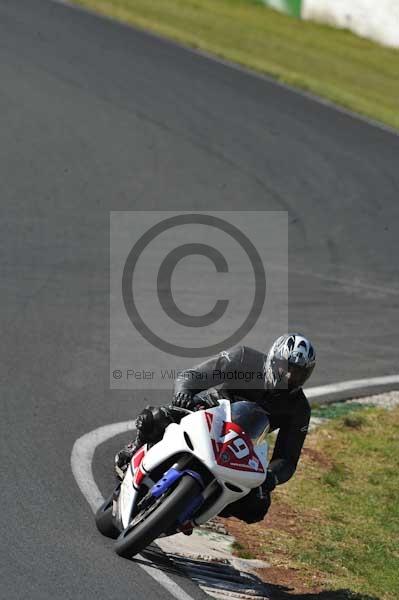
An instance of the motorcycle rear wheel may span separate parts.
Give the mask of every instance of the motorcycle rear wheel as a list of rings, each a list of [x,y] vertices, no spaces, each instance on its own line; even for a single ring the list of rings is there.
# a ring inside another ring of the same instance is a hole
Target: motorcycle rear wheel
[[[113,522],[112,511],[112,503],[113,495],[111,495],[100,507],[96,512],[95,516],[95,520],[97,528],[101,534],[112,539],[116,539],[120,535],[120,530],[115,526]]]
[[[177,485],[169,494],[155,509],[144,512],[139,522],[126,528],[119,536],[115,544],[115,550],[118,555],[126,558],[131,557],[143,550],[163,533],[171,529],[172,525],[177,524],[178,516],[186,508],[188,504],[201,490],[199,483],[189,475],[184,475],[179,481]]]

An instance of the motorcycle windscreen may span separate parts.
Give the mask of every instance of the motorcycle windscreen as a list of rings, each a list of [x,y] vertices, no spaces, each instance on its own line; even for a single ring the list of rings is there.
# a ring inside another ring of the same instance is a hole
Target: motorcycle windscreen
[[[254,446],[260,445],[266,441],[266,438],[270,430],[270,422],[267,414],[263,409],[253,402],[245,401],[240,401],[231,404],[231,420],[242,428],[245,433],[251,440]]]

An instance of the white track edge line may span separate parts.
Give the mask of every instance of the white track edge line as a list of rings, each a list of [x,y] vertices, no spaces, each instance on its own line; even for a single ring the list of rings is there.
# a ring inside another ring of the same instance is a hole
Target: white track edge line
[[[347,392],[375,387],[399,384],[399,375],[393,375],[362,379],[345,381],[313,387],[306,389],[305,387],[305,393],[308,398],[320,397],[340,392]]]
[[[106,425],[91,431],[85,434],[76,440],[73,446],[70,460],[72,471],[78,486],[93,512],[105,501],[95,481],[92,469],[92,462],[95,450],[100,444],[117,435],[135,429],[135,420]],[[149,564],[142,564],[137,564],[152,578],[178,600],[193,600],[193,598],[188,594],[176,583],[162,571],[155,568]],[[144,558],[139,555],[140,559]]]

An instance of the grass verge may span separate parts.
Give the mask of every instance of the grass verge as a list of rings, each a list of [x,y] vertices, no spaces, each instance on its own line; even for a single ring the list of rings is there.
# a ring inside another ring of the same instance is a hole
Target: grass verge
[[[399,51],[383,47],[343,30],[295,19],[265,7],[255,0],[72,0],[76,3],[117,19],[171,38],[187,45],[207,51],[318,95],[354,111],[399,129]]]
[[[321,427],[309,436],[297,473],[290,483],[275,492],[271,512],[261,525],[248,526],[230,518],[228,528],[236,538],[239,552],[263,559],[272,565],[262,573],[265,580],[294,588],[296,593],[320,593],[320,597],[339,599],[397,600],[399,593],[399,408],[392,411],[368,408],[344,415]]]

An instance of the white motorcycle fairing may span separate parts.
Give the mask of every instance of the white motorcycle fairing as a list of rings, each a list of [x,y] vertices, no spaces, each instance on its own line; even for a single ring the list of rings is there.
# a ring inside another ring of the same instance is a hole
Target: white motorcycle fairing
[[[173,423],[166,428],[163,439],[148,450],[144,448],[136,453],[121,485],[120,494],[114,506],[113,514],[121,523],[124,528],[128,527],[134,510],[139,488],[142,482],[150,488],[157,482],[151,481],[151,471],[177,455],[192,455],[205,466],[213,477],[211,483],[203,490],[202,495],[205,501],[219,485],[221,493],[211,505],[196,514],[193,524],[200,525],[217,515],[229,504],[245,496],[253,489],[261,485],[265,479],[268,461],[268,445],[264,435],[259,441],[250,439],[242,429],[232,421],[231,406],[229,400],[221,400],[218,407],[191,413],[183,418],[179,424]],[[141,451],[143,456],[137,456]]]

